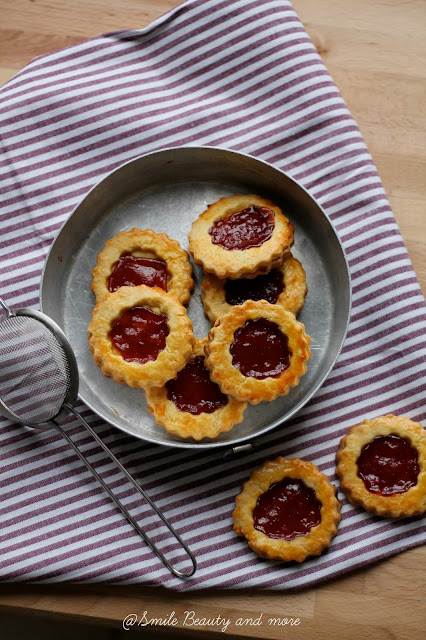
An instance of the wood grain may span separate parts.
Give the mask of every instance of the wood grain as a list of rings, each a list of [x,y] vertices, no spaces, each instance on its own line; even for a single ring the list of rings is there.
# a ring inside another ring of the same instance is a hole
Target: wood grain
[[[0,585],[0,611],[51,616],[63,619],[83,620],[121,628],[123,617],[133,612],[139,615],[146,609],[151,617],[162,617],[175,610],[180,623],[174,629],[193,637],[202,632],[202,637],[279,638],[330,640],[345,638],[349,640],[419,640],[424,637],[426,614],[424,603],[426,548],[416,548],[316,588],[294,593],[250,591],[210,591],[173,594],[158,588],[125,587]],[[398,0],[294,0],[294,6],[359,125],[382,179],[422,288],[426,295],[426,122],[425,118],[426,42],[424,35],[426,4],[423,0],[402,1]],[[129,28],[142,28],[176,4],[175,0],[15,0],[0,0],[0,84],[5,82],[34,57],[65,47],[100,33]],[[186,611],[193,610],[198,618],[223,616],[232,620],[224,634],[219,627],[185,627],[182,623]],[[275,627],[267,623],[271,616],[301,618],[298,626]],[[257,617],[262,614],[261,626],[236,626],[239,617]]]

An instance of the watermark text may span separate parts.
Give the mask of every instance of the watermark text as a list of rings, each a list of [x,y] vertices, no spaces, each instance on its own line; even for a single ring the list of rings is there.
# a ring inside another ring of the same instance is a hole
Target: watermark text
[[[220,629],[220,631],[225,633],[230,627],[234,626],[238,628],[245,627],[258,627],[262,626],[279,627],[292,627],[301,625],[301,618],[275,616],[267,617],[263,613],[253,616],[242,616],[234,619],[220,614],[212,616],[200,616],[193,610],[187,610],[178,616],[175,611],[168,612],[163,616],[151,616],[146,609],[142,614],[130,613],[124,619],[122,624],[123,629],[127,631],[134,627],[151,627],[155,626],[166,627],[183,627]]]

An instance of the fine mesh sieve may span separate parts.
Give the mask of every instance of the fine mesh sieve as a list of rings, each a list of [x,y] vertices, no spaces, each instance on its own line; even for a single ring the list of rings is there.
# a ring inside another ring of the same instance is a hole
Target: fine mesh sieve
[[[100,483],[122,513],[169,570],[179,578],[190,577],[196,571],[196,561],[192,553],[162,513],[136,481],[123,466],[74,407],[78,394],[78,367],[73,351],[61,329],[46,315],[31,309],[11,310],[0,297],[0,304],[7,316],[0,320],[0,413],[11,420],[39,429],[54,428],[62,434],[80,459]],[[181,571],[171,564],[157,546],[141,528],[124,506],[113,493],[68,435],[57,422],[69,412],[75,416],[148,503],[190,558],[192,566],[190,570]]]

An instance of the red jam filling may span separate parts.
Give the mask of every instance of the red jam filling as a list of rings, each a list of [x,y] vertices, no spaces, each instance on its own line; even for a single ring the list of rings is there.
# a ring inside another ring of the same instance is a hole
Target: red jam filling
[[[420,469],[418,462],[418,451],[411,445],[410,441],[395,434],[384,436],[378,436],[363,447],[357,461],[358,475],[363,481],[367,491],[385,496],[404,493],[417,484],[417,479]]]
[[[156,313],[145,307],[137,306],[125,311],[112,327],[109,336],[114,346],[126,362],[130,362],[134,361],[142,364],[156,359],[158,355],[166,346],[166,339],[169,333],[168,320],[167,315]]]
[[[161,259],[154,259],[142,257],[136,257],[129,253],[123,253],[120,257],[108,279],[108,288],[109,292],[114,292],[123,286],[137,286],[143,284],[152,287],[158,287],[167,292],[168,275],[166,262]]]
[[[233,365],[245,376],[260,379],[268,377],[278,377],[289,365],[292,353],[289,348],[287,336],[283,333],[277,324],[265,318],[247,320],[245,324],[235,331],[233,341],[230,347]]]
[[[260,496],[253,511],[254,528],[271,538],[282,539],[289,541],[296,537],[308,534],[310,530],[321,522],[321,510],[322,504],[318,499],[314,489],[310,488],[300,479],[287,478],[270,486],[268,490]]]
[[[254,205],[232,214],[222,219],[217,220],[209,230],[213,244],[219,245],[225,249],[230,250],[243,250],[260,246],[265,242],[270,239],[275,225],[274,212],[267,208]]]
[[[176,378],[166,383],[167,392],[167,396],[169,400],[174,402],[178,409],[182,411],[197,415],[201,413],[212,413],[227,404],[228,400],[227,396],[221,392],[219,387],[210,378],[209,373],[205,365],[203,356],[197,356],[189,361]]]
[[[272,304],[276,303],[280,294],[284,291],[285,287],[282,270],[273,269],[265,275],[260,275],[252,279],[243,278],[236,280],[226,280],[224,287],[226,302],[231,305],[241,305],[247,300],[259,301],[263,299]]]

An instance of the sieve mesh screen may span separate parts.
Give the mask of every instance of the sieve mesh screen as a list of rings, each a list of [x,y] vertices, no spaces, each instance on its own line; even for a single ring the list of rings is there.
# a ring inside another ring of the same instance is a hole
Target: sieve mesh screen
[[[64,348],[60,339],[40,320],[33,317],[28,309],[18,310],[14,315],[0,297],[0,305],[7,314],[7,318],[0,322],[0,401],[0,412],[12,414],[19,422],[35,427],[57,417],[73,388],[73,383],[78,383],[78,371],[73,368],[73,354],[65,338],[63,338]],[[137,491],[148,503],[191,560],[192,568],[188,571],[182,571],[168,561],[164,553],[145,532],[68,435],[56,421],[54,426],[64,437],[80,459],[109,495],[121,512],[164,564],[174,575],[181,578],[193,575],[197,567],[195,557],[156,505],[103,442],[80,413],[76,412],[72,405],[67,403],[66,408],[76,417],[111,460],[121,471]],[[71,353],[69,361],[66,353]],[[44,316],[48,325],[48,317]]]
[[[70,381],[70,374],[66,355],[61,345],[53,334],[42,322],[27,316],[12,316],[0,322],[0,399],[9,410],[23,423],[34,425],[47,421],[55,417],[60,411],[68,393]]]

